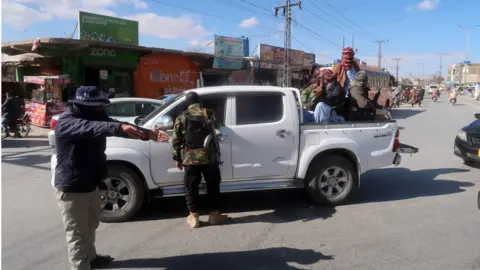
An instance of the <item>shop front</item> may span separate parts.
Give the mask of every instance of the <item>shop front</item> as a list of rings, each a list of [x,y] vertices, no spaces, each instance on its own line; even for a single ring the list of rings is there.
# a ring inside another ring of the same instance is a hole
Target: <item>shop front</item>
[[[134,93],[136,97],[152,98],[157,99],[164,95],[181,93],[186,90],[192,89],[197,87],[199,76],[199,70],[198,66],[194,64],[190,57],[177,54],[165,54],[155,53],[141,57],[138,63],[134,74],[135,82],[135,89]]]
[[[33,125],[44,127],[48,127],[50,124],[51,117],[56,114],[63,113],[65,109],[65,104],[62,100],[62,97],[66,88],[71,82],[69,76],[65,75],[61,75],[59,76],[25,76],[24,78],[26,97],[25,110],[29,115]]]
[[[134,95],[134,83],[133,78],[137,63],[143,52],[113,47],[98,47],[92,46],[82,51],[82,57],[83,85],[98,85],[106,91],[113,91],[115,97],[128,97]]]

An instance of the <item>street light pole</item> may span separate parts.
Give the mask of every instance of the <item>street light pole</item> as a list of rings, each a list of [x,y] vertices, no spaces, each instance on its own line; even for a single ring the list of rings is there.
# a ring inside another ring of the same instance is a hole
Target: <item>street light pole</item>
[[[462,64],[462,69],[461,74],[463,78],[463,81],[466,81],[466,66],[468,66],[469,50],[470,40],[471,30],[480,27],[480,25],[473,26],[471,27],[467,27],[459,25],[457,26],[467,31],[466,47],[465,60],[464,58],[465,64]],[[462,84],[462,79],[460,79],[460,84]],[[464,63],[463,60],[462,63]]]
[[[476,26],[469,27],[458,25],[458,27],[463,29],[466,30],[467,34],[466,44],[466,48],[465,61],[468,61],[469,55],[470,40],[471,30],[472,30],[476,28],[480,27],[480,25],[476,25]]]
[[[419,63],[420,66],[421,64],[421,86],[424,86],[424,64],[426,63]]]

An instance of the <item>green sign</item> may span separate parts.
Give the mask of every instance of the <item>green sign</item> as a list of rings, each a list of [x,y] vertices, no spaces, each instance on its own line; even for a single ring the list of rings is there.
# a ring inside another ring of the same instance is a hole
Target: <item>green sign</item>
[[[138,36],[139,30],[137,21],[128,20],[79,11],[79,34],[81,40],[93,40],[113,43],[124,44],[138,45]]]

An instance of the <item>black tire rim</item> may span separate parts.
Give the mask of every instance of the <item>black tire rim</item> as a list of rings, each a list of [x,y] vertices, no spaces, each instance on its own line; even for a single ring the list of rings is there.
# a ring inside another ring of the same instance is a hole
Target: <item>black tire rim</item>
[[[128,206],[131,200],[131,190],[128,184],[125,180],[118,178],[110,177],[105,179],[100,183],[99,187],[101,194],[102,207],[103,211],[110,212],[116,212],[120,211]]]

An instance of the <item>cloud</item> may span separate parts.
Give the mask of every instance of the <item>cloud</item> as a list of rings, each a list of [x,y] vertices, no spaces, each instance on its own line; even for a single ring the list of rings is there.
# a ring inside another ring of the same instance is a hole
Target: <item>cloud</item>
[[[113,8],[117,8],[121,6],[129,5],[134,7],[134,9],[144,9],[148,8],[148,4],[142,0],[8,0],[3,2],[2,11],[9,11],[7,12],[1,12],[4,17],[3,21],[9,25],[15,27],[25,27],[34,24],[38,22],[47,21],[55,18],[60,19],[77,19],[79,10],[110,16],[117,16],[114,12],[109,9]]]
[[[240,25],[238,25],[242,28],[248,28],[257,26],[259,23],[258,19],[254,18],[256,17],[252,17],[241,21]]]
[[[120,7],[131,6],[130,10],[148,8],[148,4],[142,0],[8,0],[4,1],[2,10],[7,12],[3,12],[3,22],[9,25],[20,29],[39,22],[48,21],[54,19],[77,20],[79,10],[109,16],[118,16],[111,10]],[[178,17],[160,16],[151,12],[128,15],[123,18],[139,21],[140,34],[158,37],[168,39],[188,39],[196,46],[200,45],[204,37],[212,34],[203,27],[199,17],[186,15]],[[193,40],[198,40],[198,44]]]
[[[39,11],[28,7],[20,3],[9,1],[3,1],[2,11],[2,15],[3,15],[2,21],[11,26],[18,29],[21,29],[38,22],[42,22],[52,20],[53,16],[50,14]],[[9,11],[7,12],[3,12],[4,11]]]
[[[432,10],[437,8],[440,1],[441,0],[424,0],[418,4],[417,7],[418,9],[423,10]]]
[[[139,21],[140,34],[155,36],[161,38],[170,39],[187,38],[191,40],[200,39],[207,35],[213,34],[203,28],[200,20],[186,15],[178,17],[160,16],[154,13],[144,13],[123,17],[127,19]]]

